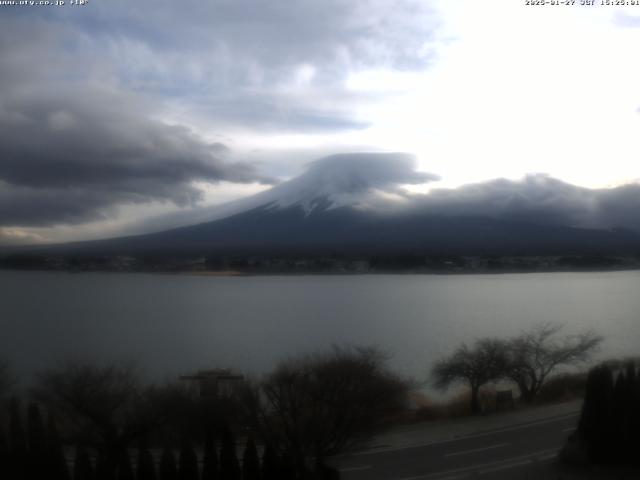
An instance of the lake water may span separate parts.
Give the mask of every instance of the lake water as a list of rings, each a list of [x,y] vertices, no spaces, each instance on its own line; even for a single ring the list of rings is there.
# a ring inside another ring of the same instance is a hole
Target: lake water
[[[460,342],[487,335],[510,336],[541,321],[563,322],[569,332],[591,327],[606,337],[599,356],[640,354],[640,272],[510,274],[498,275],[400,275],[209,277],[204,276],[92,273],[16,272],[0,271],[0,356],[9,359],[15,372],[23,376],[66,359],[133,360],[149,375],[156,378],[170,377],[199,368],[229,366],[255,375],[269,370],[283,357],[345,343],[377,345],[393,354],[392,366],[401,372],[423,380],[434,360],[450,352]]]

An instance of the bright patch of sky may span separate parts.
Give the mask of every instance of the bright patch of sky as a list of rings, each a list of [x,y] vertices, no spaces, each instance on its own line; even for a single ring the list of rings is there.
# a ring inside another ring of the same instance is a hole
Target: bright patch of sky
[[[374,127],[363,135],[384,140],[385,145],[400,145],[419,156],[422,167],[436,172],[453,185],[503,176],[515,178],[531,172],[544,172],[569,182],[591,187],[615,185],[638,178],[640,119],[640,66],[634,59],[640,46],[640,30],[619,26],[620,11],[610,7],[535,7],[512,1],[475,2],[471,0],[438,3],[446,30],[441,34],[452,41],[442,49],[434,67],[418,76],[399,76],[398,83],[411,83],[402,96],[373,110]]]
[[[432,41],[435,54],[434,62],[419,71],[382,68],[351,71],[344,81],[345,90],[368,99],[353,106],[350,116],[369,127],[345,131],[292,133],[233,131],[250,157],[270,159],[269,151],[288,148],[299,155],[298,161],[291,159],[283,173],[292,175],[301,164],[323,154],[358,148],[376,151],[406,151],[418,156],[420,169],[439,174],[443,179],[437,186],[456,186],[500,177],[520,178],[526,174],[542,172],[574,184],[595,188],[620,185],[640,178],[637,165],[640,158],[640,66],[635,60],[640,44],[640,7],[582,6],[526,6],[524,1],[498,0],[490,2],[441,0],[434,4],[441,25]],[[303,95],[308,94],[315,67],[304,64],[287,87]],[[413,185],[412,190],[425,190]]]
[[[441,27],[436,37],[436,60],[422,71],[407,71],[382,68],[352,72],[345,81],[347,90],[368,96],[372,100],[354,108],[353,116],[370,126],[364,129],[326,134],[247,136],[248,141],[271,149],[280,144],[311,151],[330,144],[339,150],[349,145],[368,146],[372,149],[409,151],[418,157],[420,169],[440,174],[443,180],[438,186],[454,186],[500,177],[519,178],[528,173],[543,172],[569,182],[588,187],[601,187],[618,185],[640,178],[637,165],[640,158],[640,65],[634,60],[640,47],[640,32],[630,20],[633,13],[640,15],[640,8],[533,6],[510,0],[486,2],[461,1],[439,1],[435,7],[441,18]]]

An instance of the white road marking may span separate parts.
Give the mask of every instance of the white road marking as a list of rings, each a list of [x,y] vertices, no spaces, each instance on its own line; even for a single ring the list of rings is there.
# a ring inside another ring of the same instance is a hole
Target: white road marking
[[[566,428],[561,431],[563,432],[567,432],[574,431],[578,428],[576,427],[569,427],[571,428]]]
[[[365,465],[367,466],[359,466],[343,468],[339,468],[339,471],[344,472],[348,472],[364,470],[370,469],[373,467],[369,465]]]
[[[434,479],[445,480],[442,478],[456,478],[454,474],[459,474],[465,472],[477,471],[481,469],[485,472],[501,469],[502,470],[526,464],[535,458],[542,460],[552,458],[556,455],[559,447],[539,451],[502,460],[444,471],[436,472],[428,474],[409,477],[403,477],[395,480],[423,480]]]
[[[492,449],[500,448],[509,445],[508,443],[499,443],[501,444],[497,444],[485,447],[473,449],[462,451],[446,454],[445,453],[444,457],[452,457],[457,456],[474,453],[480,452]]]
[[[545,455],[537,456],[530,458],[513,462],[503,465],[488,468],[484,468],[479,471],[479,474],[482,475],[496,472],[525,465],[529,465],[533,463],[538,462],[550,460],[556,457],[557,452],[553,452]]]
[[[459,474],[451,476],[443,477],[441,477],[436,480],[457,480],[465,477],[461,477]],[[463,475],[468,478],[469,478],[468,475],[469,472],[468,471],[467,473]]]

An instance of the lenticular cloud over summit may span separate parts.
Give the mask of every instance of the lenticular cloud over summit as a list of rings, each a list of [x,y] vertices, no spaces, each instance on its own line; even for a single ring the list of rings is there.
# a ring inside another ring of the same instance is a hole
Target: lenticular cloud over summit
[[[440,179],[436,174],[417,171],[415,158],[411,155],[403,153],[353,153],[333,155],[310,163],[306,172],[298,180],[305,180],[312,184],[325,186],[341,193],[365,191],[372,188],[386,189],[401,184],[422,184]]]
[[[416,171],[416,162],[413,156],[401,153],[353,153],[333,155],[310,163],[305,173],[264,193],[263,197],[282,207],[298,204],[308,211],[313,209],[314,205],[321,203],[327,207],[348,206],[363,206],[364,200],[377,192],[399,194],[407,194],[401,189],[401,185],[416,185],[434,181],[439,179],[438,175]]]

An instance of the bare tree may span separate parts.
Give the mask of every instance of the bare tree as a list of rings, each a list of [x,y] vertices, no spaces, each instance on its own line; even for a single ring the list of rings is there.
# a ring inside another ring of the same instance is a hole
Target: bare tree
[[[561,335],[564,325],[546,322],[536,326],[511,340],[508,347],[509,359],[506,376],[516,383],[520,391],[521,399],[528,403],[533,401],[551,374],[561,366],[575,365],[588,360],[601,343],[604,338],[589,330],[576,335]]]
[[[498,339],[490,338],[476,340],[472,347],[462,344],[452,355],[437,362],[433,368],[431,374],[434,384],[438,389],[445,390],[455,383],[465,383],[469,386],[471,394],[470,405],[473,414],[481,413],[481,407],[479,399],[480,388],[487,383],[498,380],[504,376],[507,363],[506,347],[504,342]]]
[[[248,406],[254,421],[263,437],[271,444],[279,445],[293,460],[300,475],[305,475],[307,459],[312,458],[321,466],[326,457],[346,450],[355,445],[375,429],[390,415],[405,407],[408,383],[389,371],[385,365],[386,357],[376,348],[334,348],[332,351],[283,362],[261,383],[250,393]]]
[[[132,367],[123,365],[98,366],[89,364],[69,364],[60,368],[52,369],[38,375],[38,382],[33,392],[35,397],[55,411],[71,426],[74,435],[95,443],[103,452],[110,464],[114,464],[130,442],[156,427],[161,420],[163,414],[149,398]]]
[[[10,370],[8,362],[0,358],[0,398],[7,394],[13,385],[14,381],[13,377]]]

